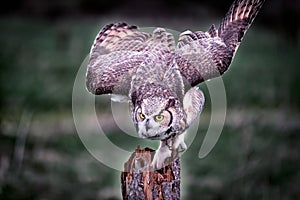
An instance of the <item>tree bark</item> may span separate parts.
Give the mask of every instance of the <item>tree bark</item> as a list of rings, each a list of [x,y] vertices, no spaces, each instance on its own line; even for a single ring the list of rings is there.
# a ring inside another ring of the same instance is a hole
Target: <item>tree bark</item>
[[[180,200],[180,161],[178,157],[172,160],[170,164],[159,170],[154,170],[151,166],[151,162],[154,154],[154,150],[148,148],[142,149],[137,147],[136,151],[132,154],[128,161],[124,164],[124,170],[121,175],[122,193],[123,200],[170,200],[168,199],[176,200]]]

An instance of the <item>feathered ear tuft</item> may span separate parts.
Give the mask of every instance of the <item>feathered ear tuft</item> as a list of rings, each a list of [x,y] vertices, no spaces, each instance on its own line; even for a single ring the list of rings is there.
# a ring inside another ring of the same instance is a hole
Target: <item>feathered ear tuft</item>
[[[167,106],[166,104],[166,109],[170,107],[174,107],[176,102],[175,103],[176,99],[174,98],[170,98],[168,101]]]
[[[131,100],[134,106],[136,106],[137,102],[136,103],[137,99],[137,92],[135,91],[133,92],[132,92],[131,96]]]

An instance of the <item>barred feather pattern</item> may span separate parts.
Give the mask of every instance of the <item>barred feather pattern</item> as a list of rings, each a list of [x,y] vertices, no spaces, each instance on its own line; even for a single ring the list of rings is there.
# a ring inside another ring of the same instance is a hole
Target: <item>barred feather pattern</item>
[[[172,34],[168,33],[163,28],[157,28],[152,34],[138,31],[136,26],[130,26],[125,23],[118,23],[116,24],[109,24],[102,29],[97,36],[91,49],[90,57],[88,65],[86,80],[87,88],[91,93],[98,95],[111,93],[124,95],[128,96],[132,79],[138,67],[139,67],[149,59],[167,62],[171,57],[171,52],[173,52],[175,48],[175,42]],[[165,62],[164,65],[168,65]]]
[[[182,74],[192,86],[194,86],[206,80],[222,75],[229,67],[237,49],[245,34],[249,28],[263,4],[265,0],[235,0],[225,17],[221,22],[219,27],[217,30],[213,24],[207,32],[198,31],[194,33],[190,31],[186,31],[181,34],[179,38],[178,48],[176,54],[176,61]],[[192,58],[197,55],[202,57],[204,59],[193,60]]]
[[[237,49],[243,37],[253,21],[265,0],[235,0],[217,29],[213,24],[207,32],[198,31],[196,32],[186,31],[181,34],[178,41],[177,47],[175,47],[175,41],[173,35],[167,32],[162,28],[157,28],[152,34],[139,31],[137,27],[129,25],[125,23],[109,24],[102,29],[97,36],[91,49],[90,58],[87,73],[87,87],[89,91],[95,94],[103,94],[112,93],[128,95],[132,85],[132,80],[137,69],[145,64],[149,56],[155,64],[158,60],[162,65],[166,66],[164,73],[170,67],[174,68],[174,62],[176,68],[181,74],[183,81],[186,85],[194,86],[206,80],[222,75],[229,67]],[[153,73],[153,70],[144,67],[143,73]]]

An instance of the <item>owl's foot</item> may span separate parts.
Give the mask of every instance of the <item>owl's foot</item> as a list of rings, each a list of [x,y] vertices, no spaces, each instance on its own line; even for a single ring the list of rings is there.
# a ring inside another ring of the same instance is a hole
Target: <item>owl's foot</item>
[[[165,160],[170,157],[171,157],[172,153],[172,152],[169,147],[166,143],[166,141],[160,141],[160,145],[154,156],[152,163],[153,168],[156,169],[161,169],[164,165]]]
[[[187,148],[187,147],[184,141],[184,137],[186,132],[185,132],[181,134],[175,138],[173,145],[173,149],[180,153],[184,152]]]
[[[171,138],[165,141],[160,141],[160,145],[154,156],[152,163],[153,168],[156,169],[160,169],[165,166],[164,165],[167,158],[175,158],[180,156],[187,148],[186,143],[185,145],[184,138],[185,132],[174,138]]]

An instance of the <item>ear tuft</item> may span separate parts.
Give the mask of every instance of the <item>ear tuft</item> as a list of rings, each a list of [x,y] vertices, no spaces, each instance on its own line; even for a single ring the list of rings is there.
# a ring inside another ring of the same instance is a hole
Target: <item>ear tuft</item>
[[[135,105],[136,105],[137,96],[137,92],[135,91],[133,92],[132,92],[131,96],[131,100],[134,106]]]
[[[166,108],[173,107],[175,106],[175,101],[176,99],[175,98],[171,98],[168,100],[168,104],[167,102]]]

